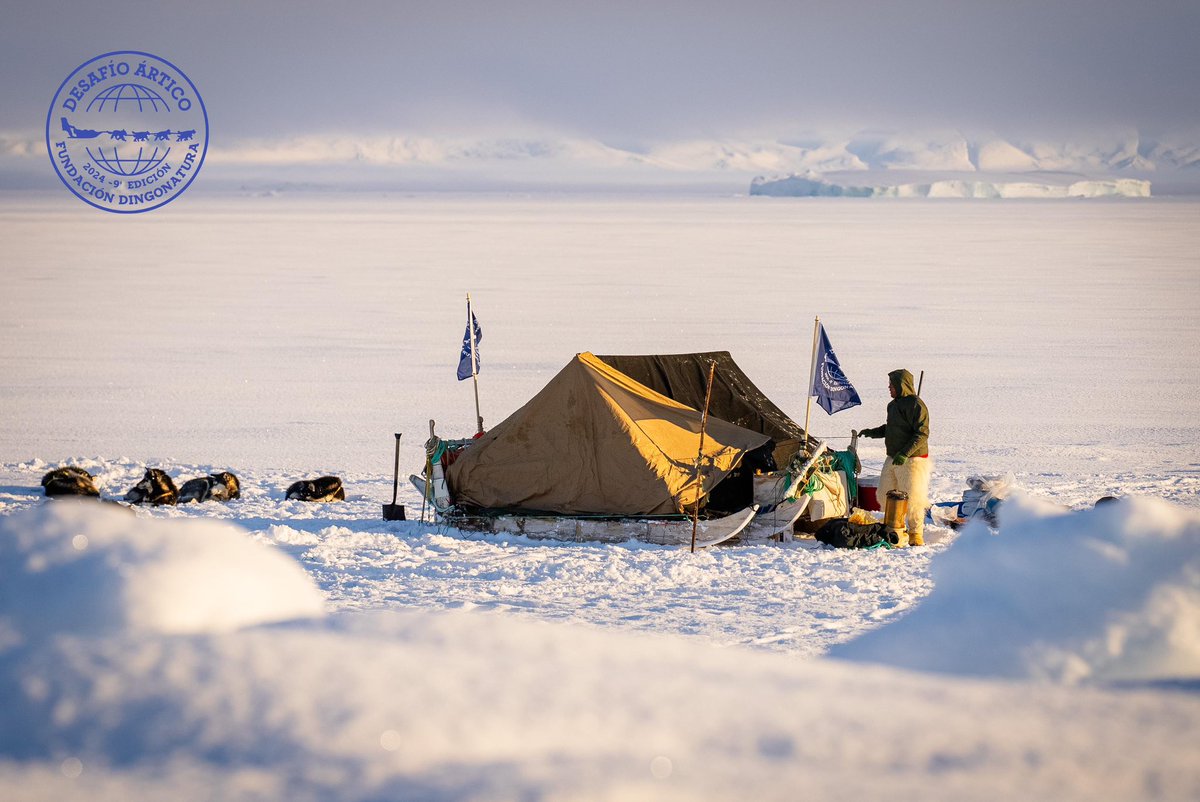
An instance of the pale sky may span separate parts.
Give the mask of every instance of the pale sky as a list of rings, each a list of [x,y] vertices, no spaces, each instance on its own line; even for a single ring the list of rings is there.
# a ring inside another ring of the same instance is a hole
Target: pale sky
[[[1196,130],[1200,122],[1200,3],[1025,0],[982,2],[875,0],[867,2],[539,2],[283,2],[99,2],[54,4],[4,0],[0,38],[0,132],[41,131],[50,99],[63,79],[80,63],[110,50],[144,50],[166,58],[185,71],[203,94],[215,138],[273,138],[299,134],[484,133],[547,131],[631,147],[672,139],[745,135],[785,136],[833,128],[937,126],[1019,132],[1121,125],[1150,130]]]

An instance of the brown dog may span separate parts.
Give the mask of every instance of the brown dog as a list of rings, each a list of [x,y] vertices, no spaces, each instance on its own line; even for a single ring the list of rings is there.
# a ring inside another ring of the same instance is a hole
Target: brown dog
[[[335,476],[322,476],[312,480],[303,480],[296,482],[289,486],[286,492],[286,499],[319,502],[341,501],[345,499],[345,495],[341,479]]]
[[[125,501],[134,504],[148,503],[154,505],[175,505],[179,499],[179,493],[174,483],[169,475],[160,469],[149,468],[142,479],[123,496]]]
[[[46,497],[67,496],[80,496],[99,497],[99,492],[94,483],[94,477],[84,469],[73,466],[65,466],[53,470],[45,474],[41,481]]]
[[[209,500],[218,501],[227,501],[240,498],[240,484],[238,478],[232,472],[223,472],[189,480],[180,487],[178,503],[185,503],[191,501],[201,502]]]

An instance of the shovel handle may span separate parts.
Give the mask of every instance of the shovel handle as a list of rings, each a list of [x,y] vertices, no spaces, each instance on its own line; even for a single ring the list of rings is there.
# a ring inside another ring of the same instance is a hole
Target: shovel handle
[[[394,468],[393,493],[392,504],[395,505],[397,501],[398,489],[398,471],[399,465],[400,443],[402,433],[395,433],[395,449]]]

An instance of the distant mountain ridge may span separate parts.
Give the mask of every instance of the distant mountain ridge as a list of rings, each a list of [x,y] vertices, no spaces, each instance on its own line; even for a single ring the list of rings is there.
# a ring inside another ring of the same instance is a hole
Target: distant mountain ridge
[[[848,134],[814,134],[786,137],[698,138],[639,144],[611,144],[594,138],[530,131],[499,135],[355,135],[311,134],[269,139],[217,140],[210,146],[205,169],[209,176],[231,179],[250,177],[263,181],[294,181],[299,170],[330,187],[404,183],[419,174],[428,184],[482,182],[557,185],[593,182],[614,185],[721,183],[800,176],[842,176],[836,180],[850,184],[897,184],[895,180],[878,181],[877,176],[902,172],[919,173],[933,180],[990,180],[996,174],[1067,173],[1073,180],[1136,179],[1200,190],[1200,135],[1149,135],[1134,131],[1095,132],[1076,137],[1020,137],[965,133],[955,130],[922,133],[864,130]],[[30,135],[0,134],[0,176],[39,176],[46,157],[44,139]],[[874,177],[847,181],[852,174]]]

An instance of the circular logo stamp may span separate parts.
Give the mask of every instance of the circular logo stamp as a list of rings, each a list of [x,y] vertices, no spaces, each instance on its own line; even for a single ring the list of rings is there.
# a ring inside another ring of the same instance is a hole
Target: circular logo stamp
[[[135,213],[149,211],[170,202],[192,184],[203,162],[208,146],[208,120],[204,104],[195,86],[179,69],[165,59],[140,51],[118,51],[100,55],[82,64],[66,78],[55,94],[47,117],[46,140],[51,162],[66,187],[88,204],[112,213]]]

